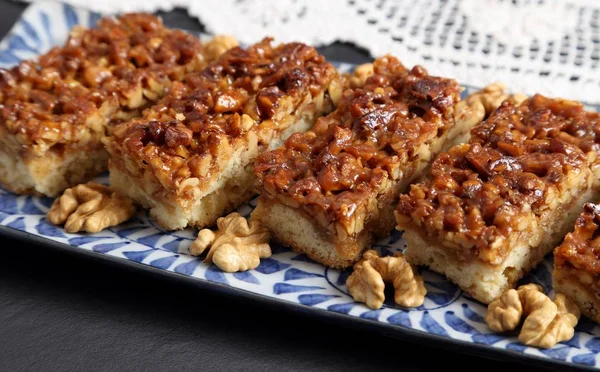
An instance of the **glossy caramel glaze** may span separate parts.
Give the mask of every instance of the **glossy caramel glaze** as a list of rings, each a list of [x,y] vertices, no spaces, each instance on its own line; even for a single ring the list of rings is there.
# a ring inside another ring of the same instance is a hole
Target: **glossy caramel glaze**
[[[480,125],[476,126],[471,132],[472,137],[471,142],[476,142],[484,145],[488,144],[494,147],[499,146],[505,151],[514,155],[519,155],[521,150],[515,147],[514,143],[541,139],[556,138],[578,147],[586,153],[600,150],[600,113],[587,111],[582,103],[561,99],[553,99],[537,94],[519,105],[514,105],[506,102],[497,109],[499,114],[491,117]]]
[[[116,18],[108,17],[100,19],[96,28],[88,29],[76,25],[64,46],[54,48],[40,57],[38,61],[25,61],[10,69],[0,69],[0,122],[5,132],[16,135],[22,145],[35,144],[49,146],[74,142],[87,142],[93,137],[104,134],[106,123],[111,120],[120,121],[119,117],[113,116],[119,107],[126,110],[137,109],[159,98],[173,79],[181,79],[187,70],[199,69],[204,63],[199,40],[191,34],[165,28],[157,17],[147,14],[124,14]]]
[[[563,195],[570,195],[571,188],[578,187],[586,188],[587,183],[588,165],[586,156],[578,147],[561,139],[560,132],[552,136],[546,134],[558,128],[567,128],[583,114],[579,109],[572,111],[565,107],[560,100],[553,101],[541,96],[536,96],[518,106],[507,100],[483,123],[472,130],[472,136],[468,144],[459,145],[440,155],[433,164],[430,179],[411,186],[410,192],[400,197],[397,218],[400,224],[411,224],[432,239],[449,248],[460,259],[478,258],[494,264],[501,263],[514,242],[510,243],[516,234],[539,230],[540,216],[566,202],[560,200]],[[561,115],[555,114],[552,109],[557,110]]]
[[[325,117],[319,119],[311,131],[291,136],[282,148],[261,155],[255,163],[255,169],[262,187],[262,197],[287,199],[286,204],[302,207],[305,212],[339,222],[352,232],[351,224],[355,214],[387,187],[389,181],[398,181],[413,171],[412,165],[421,146],[437,136],[441,136],[454,124],[453,109],[459,98],[460,87],[454,80],[430,76],[423,67],[417,66],[410,70],[405,68],[395,57],[387,56],[374,61],[374,74],[367,79],[363,87],[345,91],[340,104],[336,111]]]
[[[319,110],[331,111],[332,104],[326,93],[329,84],[339,76],[334,67],[312,47],[299,43],[292,43],[273,46],[272,39],[268,38],[246,49],[239,47],[231,49],[199,73],[192,73],[186,76],[185,83],[175,83],[168,95],[150,109],[146,110],[143,117],[122,125],[114,132],[109,149],[115,158],[129,157],[141,168],[148,166],[166,189],[192,177],[202,184],[218,176],[228,163],[237,151],[243,148],[256,156],[258,149],[264,148],[276,134],[290,126],[298,117],[294,117],[302,106],[308,104],[312,114],[319,115]]]
[[[554,252],[555,264],[557,267],[570,266],[593,275],[600,275],[600,204],[586,203],[583,211],[576,221],[573,232],[567,234],[563,242]]]

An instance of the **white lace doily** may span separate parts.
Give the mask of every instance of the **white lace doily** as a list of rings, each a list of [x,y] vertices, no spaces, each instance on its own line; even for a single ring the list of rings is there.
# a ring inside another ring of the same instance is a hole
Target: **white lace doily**
[[[405,65],[423,64],[432,74],[454,77],[463,84],[480,86],[497,81],[505,82],[513,91],[528,94],[539,93],[576,99],[595,104],[600,103],[600,2],[589,0],[334,0],[321,1],[301,0],[141,0],[106,0],[102,1],[66,0],[71,4],[90,8],[103,14],[137,10],[168,10],[175,6],[186,7],[191,15],[197,17],[211,33],[231,34],[244,43],[252,43],[270,34],[280,41],[301,41],[318,46],[329,44],[337,40],[351,42],[369,51],[375,57],[390,53],[399,57]]]

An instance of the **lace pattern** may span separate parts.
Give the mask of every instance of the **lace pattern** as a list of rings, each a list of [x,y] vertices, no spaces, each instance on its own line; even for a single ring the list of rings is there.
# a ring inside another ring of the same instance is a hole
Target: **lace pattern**
[[[335,0],[321,1],[299,0],[212,0],[198,1],[186,0],[166,1],[162,0],[104,1],[93,2],[78,0],[67,0],[72,4],[104,13],[138,10],[142,11],[167,10],[175,6],[186,7],[191,15],[198,18],[211,33],[224,33],[234,36],[244,43],[252,43],[269,34],[281,41],[301,41],[320,46],[339,40],[353,43],[368,50],[375,57],[388,53],[396,55],[407,65],[422,64],[433,74],[454,77],[463,84],[481,86],[497,81],[505,82],[513,91],[528,94],[540,93],[553,96],[580,100],[590,104],[600,103],[600,76],[598,67],[600,58],[600,3],[592,0],[422,0]]]

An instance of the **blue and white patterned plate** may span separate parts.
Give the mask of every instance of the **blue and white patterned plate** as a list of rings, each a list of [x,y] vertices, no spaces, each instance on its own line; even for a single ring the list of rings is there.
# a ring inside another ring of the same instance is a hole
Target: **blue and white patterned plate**
[[[597,367],[599,363],[600,341],[600,327],[584,318],[578,325],[574,338],[547,350],[526,347],[519,343],[515,334],[491,334],[483,320],[487,308],[472,299],[444,278],[426,270],[422,271],[428,291],[425,303],[417,309],[405,309],[394,304],[393,300],[387,300],[380,310],[372,310],[352,300],[344,284],[349,272],[329,269],[300,255],[278,246],[273,246],[273,256],[262,261],[258,269],[240,273],[224,273],[214,266],[210,266],[188,254],[188,248],[196,233],[193,229],[176,232],[165,232],[149,218],[146,212],[141,212],[125,224],[94,234],[69,234],[49,223],[45,216],[51,204],[52,199],[28,196],[16,196],[0,188],[0,231],[32,241],[100,257],[193,282],[203,287],[250,299],[265,301],[282,308],[297,310],[399,337],[411,337],[416,341],[437,342],[463,351],[503,358],[517,358],[547,364],[568,362],[572,365]],[[93,25],[99,18],[97,14],[58,3],[42,2],[31,5],[0,44],[0,66],[8,67],[25,58],[32,58],[65,40],[71,27],[76,24]],[[547,258],[525,281],[538,283],[551,293],[551,259]],[[403,248],[403,242],[399,233],[395,232],[374,246],[385,254]],[[241,214],[247,215],[255,204],[251,202],[240,209]],[[350,69],[352,65],[338,64],[339,69]],[[99,178],[98,182],[108,182],[105,176]]]

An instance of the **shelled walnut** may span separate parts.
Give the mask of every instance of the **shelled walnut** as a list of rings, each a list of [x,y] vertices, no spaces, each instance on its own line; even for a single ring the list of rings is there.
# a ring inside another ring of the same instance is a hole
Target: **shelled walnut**
[[[352,73],[348,73],[344,74],[343,85],[345,89],[352,89],[359,88],[363,87],[368,77],[374,74],[374,67],[373,63],[366,63],[357,66]]]
[[[485,117],[489,116],[496,108],[498,108],[503,101],[510,98],[518,105],[528,98],[526,95],[520,94],[509,94],[506,90],[506,85],[502,83],[497,82],[488,85],[479,91],[472,94],[467,98],[466,102],[470,104],[477,102],[481,103],[485,110]]]
[[[380,257],[375,250],[369,250],[363,254],[363,258],[354,265],[354,271],[347,279],[346,284],[350,293],[355,301],[363,302],[372,309],[377,309],[382,306],[385,298],[384,294],[385,282],[392,282],[395,289],[395,302],[401,306],[410,307],[417,307],[423,304],[425,296],[427,292],[424,283],[423,278],[417,274],[409,263],[404,258],[400,252],[395,256]]]
[[[485,320],[492,331],[499,332],[510,331],[516,329],[520,323],[522,316],[526,316],[519,335],[519,341],[526,345],[549,349],[559,342],[570,340],[574,334],[574,329],[580,317],[580,310],[571,300],[561,294],[556,294],[554,300],[545,295],[541,287],[534,284],[527,284],[516,289],[510,289],[489,304]]]
[[[111,190],[108,186],[103,185],[93,182],[85,183],[66,190],[61,197],[56,199],[48,212],[47,217],[50,222],[57,225],[64,225],[64,229],[69,233],[74,233],[82,231],[93,233],[99,232],[108,227],[117,225],[127,220],[134,214],[136,209],[131,199]]]
[[[230,49],[238,46],[239,44],[237,40],[233,37],[228,35],[216,35],[209,41],[203,45],[203,50],[206,57],[209,62],[215,60],[224,53]]]
[[[204,229],[200,230],[197,238],[190,247],[190,253],[195,256],[201,255],[207,248],[210,249],[204,262],[213,263],[226,272],[234,272],[250,270],[256,268],[260,263],[260,258],[267,258],[271,256],[271,250],[268,242],[270,238],[269,232],[256,221],[248,222],[244,217],[237,213],[232,213],[227,216],[219,218],[217,221],[218,230],[214,232],[209,229]]]

